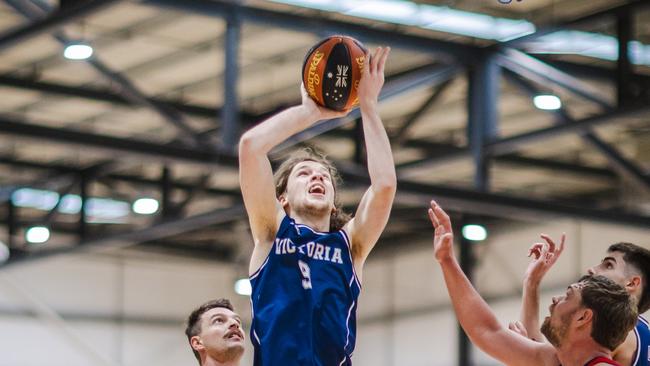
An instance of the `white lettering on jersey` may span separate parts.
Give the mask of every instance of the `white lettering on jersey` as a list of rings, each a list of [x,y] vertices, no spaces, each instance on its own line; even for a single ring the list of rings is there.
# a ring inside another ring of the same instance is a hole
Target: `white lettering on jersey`
[[[275,238],[275,255],[282,255],[297,253],[304,254],[313,259],[316,260],[326,261],[334,263],[343,264],[342,256],[342,252],[340,248],[334,248],[328,245],[319,243],[311,242],[298,246],[297,246],[288,238]]]

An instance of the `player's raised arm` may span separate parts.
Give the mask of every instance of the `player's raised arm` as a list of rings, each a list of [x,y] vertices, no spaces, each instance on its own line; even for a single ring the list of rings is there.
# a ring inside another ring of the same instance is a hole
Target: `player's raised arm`
[[[240,184],[245,206],[248,214],[252,233],[255,244],[272,241],[280,219],[283,215],[283,211],[276,198],[271,165],[267,155],[271,150],[291,136],[309,127],[319,120],[329,119],[344,116],[348,111],[338,112],[319,107],[307,95],[303,87],[301,85],[302,104],[289,108],[264,121],[243,134],[239,144],[239,166]]]
[[[548,235],[542,234],[541,237],[546,243],[534,243],[529,250],[529,256],[534,257],[526,271],[523,282],[522,305],[521,309],[520,320],[530,339],[542,342],[544,338],[540,331],[539,314],[539,286],[544,276],[557,260],[564,249],[565,235],[562,235],[559,247]]]
[[[347,226],[352,242],[355,265],[359,269],[372,248],[376,243],[388,220],[396,189],[396,174],[389,140],[384,127],[378,113],[378,97],[384,82],[384,67],[391,48],[376,48],[376,50],[372,56],[366,58],[363,73],[359,87],[359,98],[367,155],[367,163],[371,185],[362,198],[354,217]]]
[[[476,291],[463,272],[454,255],[453,248],[453,233],[449,216],[432,200],[429,215],[435,230],[434,245],[435,257],[442,269],[446,285],[457,317],[461,325],[474,344],[488,354],[501,362],[510,366],[551,365],[556,362],[555,353],[551,345],[538,343],[513,332],[501,325],[487,304]]]

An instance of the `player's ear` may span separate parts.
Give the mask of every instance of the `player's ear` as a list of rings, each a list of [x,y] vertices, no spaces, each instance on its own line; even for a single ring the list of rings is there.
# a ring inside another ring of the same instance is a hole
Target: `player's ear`
[[[288,203],[288,201],[284,193],[278,197],[278,200],[282,207],[286,208],[286,206]]]
[[[203,350],[205,349],[205,347],[202,342],[201,338],[198,336],[192,336],[190,340],[191,347],[196,351]]]
[[[593,321],[593,310],[585,307],[582,307],[575,312],[573,316],[573,320],[575,321],[578,326],[583,326]]]
[[[627,293],[632,293],[636,291],[636,289],[640,288],[641,284],[642,281],[640,276],[638,275],[634,275],[627,279],[625,285],[625,289],[629,292]]]

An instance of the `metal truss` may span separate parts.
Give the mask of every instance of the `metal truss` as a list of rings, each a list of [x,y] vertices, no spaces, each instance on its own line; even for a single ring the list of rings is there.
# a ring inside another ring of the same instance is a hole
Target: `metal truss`
[[[208,169],[224,168],[235,169],[237,162],[234,147],[243,127],[266,116],[241,111],[234,87],[238,78],[237,56],[241,24],[247,22],[305,32],[350,34],[369,42],[375,42],[432,54],[443,63],[423,66],[388,78],[381,98],[389,98],[416,88],[430,88],[434,91],[429,99],[401,125],[395,136],[398,143],[431,152],[431,156],[398,167],[400,191],[427,199],[433,196],[455,210],[494,217],[572,217],[650,227],[650,217],[619,210],[608,210],[490,193],[489,175],[491,161],[526,164],[545,169],[559,169],[613,180],[618,176],[609,170],[521,156],[516,151],[532,142],[564,134],[590,136],[592,127],[607,123],[614,123],[626,116],[646,116],[650,111],[647,103],[613,104],[588,85],[572,75],[575,70],[621,83],[630,79],[631,70],[623,59],[616,71],[564,62],[553,62],[528,55],[515,48],[522,42],[558,29],[633,10],[647,2],[637,1],[597,14],[544,27],[534,34],[512,41],[484,47],[396,32],[394,28],[374,27],[308,15],[287,13],[237,4],[226,1],[191,0],[146,0],[141,3],[221,17],[227,22],[224,46],[226,69],[222,79],[226,86],[225,105],[220,108],[184,104],[178,101],[149,97],[139,91],[122,75],[104,67],[98,61],[92,65],[122,87],[120,91],[82,87],[73,87],[9,75],[0,75],[0,85],[110,102],[127,106],[142,106],[158,112],[179,129],[179,134],[195,141],[189,145],[161,144],[130,138],[121,138],[48,127],[6,116],[0,117],[0,133],[139,157],[164,165],[175,162],[204,166]],[[144,242],[162,242],[168,237],[210,226],[230,223],[243,218],[245,213],[237,190],[206,187],[207,176],[193,183],[178,183],[168,170],[164,170],[160,180],[134,175],[119,174],[110,170],[82,179],[109,180],[159,187],[166,198],[171,189],[181,189],[187,193],[187,199],[174,209],[167,198],[163,207],[164,219],[151,226],[101,238],[92,237],[82,217],[76,231],[82,239],[79,245],[34,251],[15,250],[6,266],[52,255],[93,248],[118,248]],[[514,75],[521,85],[535,85],[527,81],[553,83],[600,107],[599,114],[576,120],[565,117],[563,123],[505,138],[497,136],[498,118],[495,107],[498,102],[499,79],[502,73],[509,77]],[[438,146],[432,143],[408,139],[405,132],[439,96],[454,77],[467,72],[470,82],[468,104],[468,147]],[[409,167],[436,163],[449,157],[473,159],[476,168],[473,190],[417,183],[404,178]],[[0,36],[0,50],[10,47],[18,41],[56,30],[117,1],[92,1],[74,8],[57,11],[33,23]],[[195,216],[173,215],[190,201],[197,191],[212,195],[227,197],[235,202],[231,207]],[[205,138],[217,130],[197,132],[183,128],[185,116],[219,118],[220,149],[204,148]],[[0,157],[0,164],[71,175],[81,179],[84,168],[16,160],[11,157]],[[289,139],[280,150],[325,133],[341,133],[334,129],[359,117],[357,111],[347,119],[324,122]],[[611,160],[618,160],[617,172],[633,173],[640,182],[648,185],[648,174],[629,160],[613,159],[620,154],[596,137],[587,137]],[[355,184],[367,184],[366,170],[354,163],[340,162],[341,170],[345,179]],[[14,234],[18,220],[9,201],[6,221]],[[621,89],[627,101],[634,96]],[[619,33],[624,37],[630,37],[623,28]],[[65,36],[52,33],[62,42]],[[650,85],[648,77],[638,79]],[[44,217],[51,220],[54,214]]]

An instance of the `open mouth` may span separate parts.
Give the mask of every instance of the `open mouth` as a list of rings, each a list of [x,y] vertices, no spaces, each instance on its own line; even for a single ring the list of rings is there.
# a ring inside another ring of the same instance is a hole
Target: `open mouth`
[[[308,194],[323,195],[325,194],[325,187],[319,184],[314,184],[316,185],[311,186],[308,192],[310,193]]]
[[[243,340],[243,334],[239,332],[235,331],[234,332],[228,333],[225,338],[232,340],[236,340],[240,341]]]

